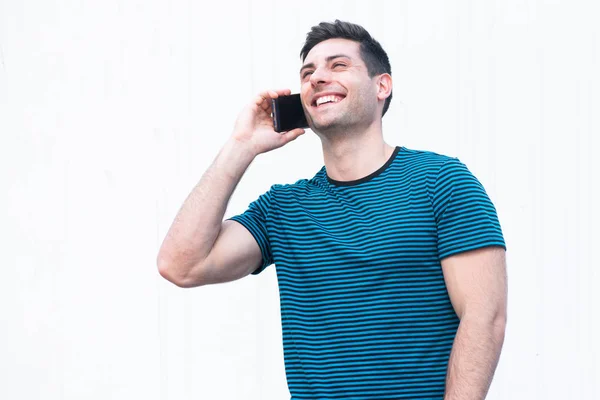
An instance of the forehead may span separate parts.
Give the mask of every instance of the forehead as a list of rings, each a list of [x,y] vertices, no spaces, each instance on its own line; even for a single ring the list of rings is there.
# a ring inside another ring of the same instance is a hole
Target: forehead
[[[307,55],[304,61],[305,64],[310,63],[317,63],[325,59],[330,56],[338,54],[344,54],[359,62],[361,61],[360,52],[360,43],[346,39],[336,38],[334,39],[329,39],[322,42],[313,47]]]

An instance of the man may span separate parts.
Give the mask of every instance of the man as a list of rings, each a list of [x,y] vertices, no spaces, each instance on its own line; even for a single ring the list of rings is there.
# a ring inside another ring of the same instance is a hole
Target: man
[[[162,276],[183,288],[225,282],[260,272],[275,262],[280,291],[285,367],[292,399],[483,399],[487,392],[501,352],[506,320],[505,244],[495,209],[481,184],[458,159],[429,152],[391,146],[383,141],[382,118],[389,105],[392,92],[391,70],[386,52],[361,26],[339,21],[313,26],[301,51],[301,97],[309,125],[321,140],[325,164],[312,179],[302,179],[293,184],[276,184],[248,206],[247,212],[222,221],[230,195],[255,156],[281,147],[304,133],[303,128],[280,134],[272,130],[270,99],[290,94],[289,90],[265,91],[239,115],[232,136],[183,205],[161,247],[157,265]]]

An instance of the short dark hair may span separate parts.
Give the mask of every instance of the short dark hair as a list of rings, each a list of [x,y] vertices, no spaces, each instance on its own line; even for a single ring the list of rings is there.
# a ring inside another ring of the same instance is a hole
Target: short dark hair
[[[340,38],[352,40],[360,44],[360,54],[367,68],[367,72],[371,78],[379,74],[387,73],[391,75],[391,67],[388,56],[378,41],[373,38],[366,29],[359,25],[338,20],[333,23],[322,22],[318,25],[312,27],[310,31],[306,36],[306,40],[300,54],[303,62],[311,49],[318,44],[329,39]],[[392,98],[392,92],[384,103],[382,117],[386,113]]]

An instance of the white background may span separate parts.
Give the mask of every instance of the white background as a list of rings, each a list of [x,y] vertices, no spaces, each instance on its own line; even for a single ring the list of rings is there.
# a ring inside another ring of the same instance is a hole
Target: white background
[[[290,399],[284,372],[277,280],[273,264],[260,275],[225,284],[189,289],[178,288],[159,276],[155,260],[161,243],[180,206],[230,135],[238,112],[259,90],[284,87],[299,92],[299,51],[311,26],[338,18],[362,24],[384,46],[392,62],[394,97],[383,125],[387,143],[459,157],[483,183],[497,208],[508,248],[509,316],[504,348],[488,399],[600,399],[599,266],[597,254],[599,242],[598,160],[600,100],[600,28],[597,2],[567,0],[427,1],[220,1],[203,4],[189,0],[81,1],[0,0],[0,290],[0,399]],[[313,176],[324,163],[319,138],[310,131],[284,148],[259,156],[246,172],[228,206],[225,218],[240,213],[273,183],[290,183]]]

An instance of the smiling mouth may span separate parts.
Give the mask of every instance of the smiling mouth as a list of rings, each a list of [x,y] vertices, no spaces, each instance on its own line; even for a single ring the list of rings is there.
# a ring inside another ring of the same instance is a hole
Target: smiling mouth
[[[332,95],[328,96],[324,96],[319,98],[315,101],[313,102],[312,106],[316,108],[319,108],[327,105],[336,104],[340,102],[346,97],[343,96],[335,95]]]

